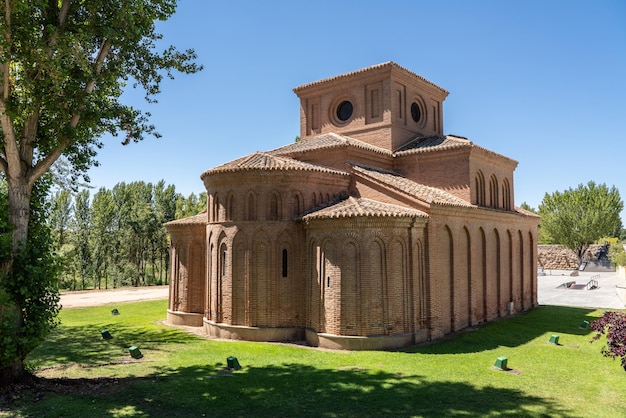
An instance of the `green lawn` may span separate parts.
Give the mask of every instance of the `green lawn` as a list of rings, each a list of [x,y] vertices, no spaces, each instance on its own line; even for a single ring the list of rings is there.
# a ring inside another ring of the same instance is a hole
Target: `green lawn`
[[[582,322],[600,316],[603,312],[577,308],[543,306],[525,315],[493,323],[479,330],[465,333],[436,344],[394,352],[352,352],[320,350],[291,345],[208,340],[160,323],[165,317],[166,300],[61,311],[62,324],[44,344],[29,357],[29,364],[43,380],[39,389],[20,392],[0,406],[0,416],[47,417],[112,417],[125,416],[168,417],[234,416],[249,417],[381,417],[455,417],[494,416],[517,417],[626,417],[626,374],[617,361],[603,357],[600,352],[604,340],[590,344],[592,332],[578,328]],[[507,356],[510,372],[497,371],[492,367],[499,356]],[[235,371],[225,370],[228,356],[236,356],[243,369]],[[133,345],[141,350],[143,359],[131,359],[127,348]],[[114,339],[103,340],[100,331],[108,328]],[[548,344],[552,334],[559,334],[559,345]],[[111,316],[112,307],[118,308],[121,315]]]

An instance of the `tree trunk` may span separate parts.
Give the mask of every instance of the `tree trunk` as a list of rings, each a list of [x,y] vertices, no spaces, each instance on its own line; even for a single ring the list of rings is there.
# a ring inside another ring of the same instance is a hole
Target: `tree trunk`
[[[0,387],[6,386],[19,381],[25,377],[26,373],[24,369],[22,360],[17,360],[8,366],[4,368],[0,369]]]
[[[9,222],[14,227],[13,234],[13,250],[15,251],[21,243],[26,242],[28,235],[28,227],[30,216],[30,202],[32,191],[32,186],[28,184],[22,179],[12,179],[9,175],[8,180],[8,200]]]
[[[7,176],[9,185],[8,192],[8,200],[9,222],[14,228],[12,236],[12,244],[13,252],[16,253],[20,246],[27,241],[28,235],[28,226],[30,215],[30,201],[32,190],[32,186],[27,185],[26,181],[20,178],[17,179]],[[25,371],[23,365],[23,359],[18,358],[0,370],[0,386],[18,381],[25,376]],[[23,327],[24,318],[20,304],[13,300],[12,304],[0,307],[2,312],[8,309],[16,311],[16,323],[17,329]],[[11,270],[12,262],[2,268]]]

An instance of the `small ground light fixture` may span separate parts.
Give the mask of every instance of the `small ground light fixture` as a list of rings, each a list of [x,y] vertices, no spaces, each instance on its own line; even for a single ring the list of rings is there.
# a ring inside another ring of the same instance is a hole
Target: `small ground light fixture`
[[[101,335],[103,339],[108,340],[112,339],[113,338],[109,331],[106,329],[102,330],[101,331]]]
[[[507,364],[508,360],[507,357],[502,356],[497,358],[495,363],[493,367],[499,370],[508,370]]]
[[[589,325],[589,321],[585,320],[584,320],[579,327],[581,329],[586,329]]]
[[[241,369],[241,367],[239,363],[237,358],[233,356],[229,356],[227,359],[227,366],[229,369],[233,369],[237,370]]]
[[[129,351],[132,358],[138,359],[143,357],[143,356],[139,349],[135,346],[131,346],[130,348],[129,346]]]
[[[112,315],[119,315],[119,313],[118,309],[113,309],[111,312]]]
[[[549,343],[556,345],[560,344],[559,343],[559,335],[554,334],[550,336]]]

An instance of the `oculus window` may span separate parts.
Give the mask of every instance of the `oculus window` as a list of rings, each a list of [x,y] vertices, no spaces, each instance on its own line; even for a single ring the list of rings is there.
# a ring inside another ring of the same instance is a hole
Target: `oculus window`
[[[350,101],[344,100],[337,106],[336,113],[337,119],[343,122],[347,121],[352,116],[353,112],[353,105]]]

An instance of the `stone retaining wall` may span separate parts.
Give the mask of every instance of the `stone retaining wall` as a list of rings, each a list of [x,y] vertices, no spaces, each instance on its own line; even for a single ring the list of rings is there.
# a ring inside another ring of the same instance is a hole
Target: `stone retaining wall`
[[[548,270],[578,270],[578,259],[576,253],[570,249],[564,247],[560,245],[538,245],[537,249],[538,251],[538,268]]]

